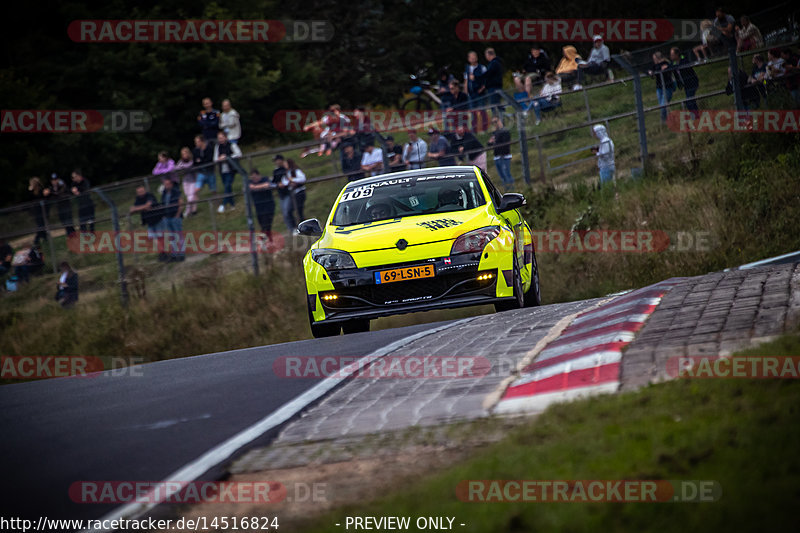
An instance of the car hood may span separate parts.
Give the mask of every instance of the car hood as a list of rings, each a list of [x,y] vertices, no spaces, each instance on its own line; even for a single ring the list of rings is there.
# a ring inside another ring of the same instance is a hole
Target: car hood
[[[315,248],[329,248],[338,249],[353,253],[376,250],[396,248],[399,240],[404,239],[409,246],[453,240],[463,233],[492,224],[486,205],[472,210],[412,216],[384,220],[363,224],[344,226],[328,226],[323,237],[316,243]]]

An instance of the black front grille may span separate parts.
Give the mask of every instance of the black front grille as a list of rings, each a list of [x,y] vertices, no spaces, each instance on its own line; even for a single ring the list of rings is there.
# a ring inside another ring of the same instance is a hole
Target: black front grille
[[[338,289],[334,292],[340,297],[335,301],[325,302],[325,306],[331,309],[352,309],[364,307],[391,305],[400,305],[413,302],[437,299],[447,293],[447,296],[459,295],[484,289],[493,285],[495,279],[483,281],[476,281],[477,272],[470,272],[435,276],[437,277],[381,284],[363,285]]]

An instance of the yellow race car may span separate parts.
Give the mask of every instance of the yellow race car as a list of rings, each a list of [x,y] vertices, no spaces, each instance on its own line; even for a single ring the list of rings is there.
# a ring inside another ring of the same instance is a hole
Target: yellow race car
[[[298,227],[300,234],[319,237],[303,260],[310,325],[314,337],[321,337],[369,330],[370,319],[409,312],[493,303],[498,311],[540,304],[539,274],[533,247],[531,229],[517,209],[525,204],[523,195],[514,193],[501,194],[481,169],[474,166],[452,166],[385,174],[348,183],[340,193],[323,229],[317,219],[304,220]]]

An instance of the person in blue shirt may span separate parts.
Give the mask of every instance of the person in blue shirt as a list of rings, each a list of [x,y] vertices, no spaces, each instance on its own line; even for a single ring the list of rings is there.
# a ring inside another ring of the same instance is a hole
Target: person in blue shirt
[[[164,234],[165,250],[159,259],[163,261],[177,262],[185,260],[185,255],[183,247],[182,224],[182,217],[181,210],[183,203],[181,192],[179,188],[168,175],[164,175],[161,180],[164,188],[162,195],[162,211],[163,218],[161,223]]]

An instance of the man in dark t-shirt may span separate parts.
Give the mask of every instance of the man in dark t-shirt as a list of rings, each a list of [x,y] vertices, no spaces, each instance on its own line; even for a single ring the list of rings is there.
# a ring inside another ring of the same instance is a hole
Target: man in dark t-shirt
[[[262,230],[267,236],[268,240],[272,241],[272,233],[271,229],[275,210],[275,205],[272,190],[277,187],[270,178],[261,175],[258,169],[254,169],[250,172],[248,185],[257,219]]]
[[[402,159],[402,148],[394,142],[394,138],[391,136],[386,137],[386,147],[390,165],[390,172],[396,172],[406,170],[406,166]]]
[[[148,235],[151,239],[156,238],[160,223],[163,217],[163,213],[159,210],[159,204],[157,198],[151,193],[146,190],[144,186],[140,186],[136,188],[136,197],[133,205],[128,212],[133,213],[140,213],[141,219],[141,223],[148,228]]]

